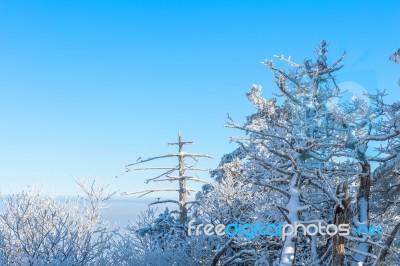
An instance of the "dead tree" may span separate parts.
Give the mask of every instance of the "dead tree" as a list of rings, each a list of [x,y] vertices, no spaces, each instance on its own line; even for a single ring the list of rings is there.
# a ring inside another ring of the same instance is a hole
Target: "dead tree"
[[[170,181],[168,182],[178,181],[178,188],[150,189],[139,191],[122,193],[122,195],[131,195],[138,194],[142,197],[150,193],[155,192],[177,191],[179,196],[179,201],[173,200],[159,200],[148,205],[167,203],[176,203],[179,207],[179,219],[182,226],[187,222],[188,209],[188,205],[196,203],[196,201],[188,201],[188,195],[195,190],[187,187],[187,182],[191,181],[203,183],[208,183],[194,174],[190,174],[190,172],[203,171],[210,171],[207,169],[196,167],[199,161],[199,158],[212,158],[211,156],[204,154],[186,153],[183,148],[186,145],[194,144],[190,141],[183,141],[180,132],[178,138],[178,142],[172,143],[168,143],[168,145],[178,145],[178,152],[144,159],[138,158],[137,162],[126,165],[126,170],[124,174],[134,171],[160,170],[164,172],[152,178],[146,179],[145,183],[154,182]],[[151,161],[166,158],[177,158],[178,164],[173,167],[142,167],[138,168],[137,166]],[[188,159],[192,159],[192,164],[189,165]]]

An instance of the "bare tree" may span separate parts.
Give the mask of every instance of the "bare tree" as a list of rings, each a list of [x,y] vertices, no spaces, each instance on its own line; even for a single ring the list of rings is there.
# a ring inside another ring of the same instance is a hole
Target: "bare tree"
[[[146,179],[146,183],[155,182],[170,181],[168,182],[178,181],[178,188],[152,189],[148,189],[140,191],[128,192],[121,193],[124,195],[140,194],[141,197],[154,192],[164,192],[177,191],[179,196],[179,201],[173,200],[159,200],[150,204],[151,205],[166,203],[174,203],[179,205],[179,219],[182,226],[187,222],[188,209],[188,205],[196,203],[196,201],[188,201],[188,195],[195,190],[187,187],[188,181],[207,183],[196,175],[187,174],[190,172],[203,171],[209,171],[209,169],[201,168],[197,167],[200,158],[212,158],[211,156],[204,154],[188,153],[183,150],[184,146],[193,144],[193,141],[184,141],[180,133],[178,135],[178,142],[168,143],[168,145],[174,145],[178,146],[178,152],[144,159],[140,157],[138,158],[137,162],[126,165],[126,169],[125,173],[136,171],[159,170],[163,171],[162,173],[152,178]],[[152,161],[160,159],[165,159],[167,158],[176,158],[178,162],[177,166],[167,167],[136,167],[139,165]],[[192,164],[189,164],[188,159],[192,159]]]

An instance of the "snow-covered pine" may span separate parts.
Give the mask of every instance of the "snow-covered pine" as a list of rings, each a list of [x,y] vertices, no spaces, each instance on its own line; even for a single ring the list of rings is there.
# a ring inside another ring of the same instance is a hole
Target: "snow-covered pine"
[[[342,68],[341,64],[344,54],[331,64],[327,63],[327,42],[323,41],[316,49],[316,57],[314,61],[306,59],[303,64],[298,64],[283,56],[277,58],[288,66],[280,68],[272,61],[265,61],[265,65],[274,72],[277,85],[281,94],[280,99],[264,99],[261,95],[261,86],[254,85],[247,97],[254,105],[257,112],[249,117],[244,125],[237,125],[231,118],[227,126],[244,131],[248,136],[233,139],[238,142],[239,150],[224,158],[228,166],[236,159],[240,161],[240,169],[235,168],[237,180],[260,191],[265,191],[263,196],[273,202],[264,210],[270,213],[278,211],[282,220],[292,223],[296,221],[310,223],[321,221],[325,223],[350,223],[353,228],[362,225],[371,226],[371,195],[372,176],[379,175],[378,167],[397,157],[400,128],[399,103],[389,104],[384,103],[384,93],[379,91],[374,95],[369,93],[369,104],[362,101],[353,101],[332,105],[334,98],[342,97],[343,93],[336,82],[335,73]],[[378,263],[387,248],[385,244],[397,231],[393,231],[389,236],[378,239],[372,239],[368,237],[328,237],[320,236],[311,238],[300,235],[289,238],[280,246],[280,256],[271,255],[277,265],[357,265],[361,262],[367,265]],[[222,164],[215,173],[218,181],[224,178]],[[250,254],[238,249],[233,253],[235,258]],[[225,172],[227,177],[232,169]]]

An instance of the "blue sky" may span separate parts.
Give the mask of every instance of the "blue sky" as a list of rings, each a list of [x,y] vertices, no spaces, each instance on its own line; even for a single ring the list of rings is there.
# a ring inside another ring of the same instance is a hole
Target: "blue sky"
[[[345,49],[347,54],[340,80],[357,82],[369,90],[379,88],[388,90],[390,101],[399,100],[397,81],[400,76],[400,68],[387,59],[399,47],[398,20],[400,1],[337,1],[333,2],[309,1],[305,3],[298,1],[16,1],[0,1],[0,189],[3,194],[18,190],[30,185],[42,184],[45,190],[62,195],[74,195],[78,190],[74,179],[95,178],[102,183],[110,183],[116,190],[127,191],[146,188],[143,182],[145,175],[135,174],[114,179],[115,175],[123,171],[123,166],[140,156],[145,157],[172,151],[165,143],[175,140],[179,131],[187,138],[197,143],[189,150],[213,155],[215,159],[203,163],[207,167],[216,166],[221,156],[235,148],[228,138],[239,133],[223,127],[228,113],[240,123],[254,110],[244,96],[253,82],[263,85],[266,98],[276,91],[271,74],[260,62],[277,54],[292,55],[293,59],[302,62],[323,38],[329,41],[332,62]]]

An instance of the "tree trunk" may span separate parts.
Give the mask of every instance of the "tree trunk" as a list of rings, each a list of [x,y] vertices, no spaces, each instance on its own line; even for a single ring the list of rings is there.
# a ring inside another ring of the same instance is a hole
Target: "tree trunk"
[[[400,231],[400,223],[398,223],[392,231],[388,237],[385,242],[385,247],[381,250],[379,255],[376,261],[376,265],[378,266],[382,266],[385,259],[387,255],[391,245],[399,231]]]
[[[360,179],[360,185],[357,197],[358,222],[363,225],[369,227],[369,204],[370,190],[371,172],[371,168],[368,162],[365,161],[360,164],[362,169]],[[363,252],[370,252],[370,245],[364,242],[365,243],[360,243],[357,247],[357,249]],[[365,262],[367,258],[365,255],[357,254],[353,257],[356,259],[357,263],[353,263],[353,265],[358,265],[358,261],[359,262]]]
[[[178,138],[179,152],[179,199],[180,217],[179,215],[181,225],[185,224],[187,220],[187,205],[186,207],[187,201],[186,180],[184,176],[185,174],[185,158],[183,152],[183,144],[181,135],[180,133]]]
[[[300,197],[299,199],[300,193],[297,184],[298,175],[296,173],[292,178],[290,183],[289,192],[290,196],[289,201],[285,208],[289,210],[288,216],[287,216],[291,224],[294,225],[294,223],[298,221],[298,212],[300,205]],[[295,235],[287,236],[286,237],[283,247],[280,262],[280,266],[290,266],[294,265],[296,249]]]
[[[337,227],[341,224],[350,224],[352,220],[353,216],[351,209],[349,207],[351,199],[347,197],[348,187],[346,183],[342,186],[338,186],[337,191],[336,190],[337,195],[344,195],[341,201],[342,206],[337,205],[334,211],[334,222]],[[332,266],[340,266],[344,265],[345,251],[345,239],[338,234],[333,236],[333,253]]]

